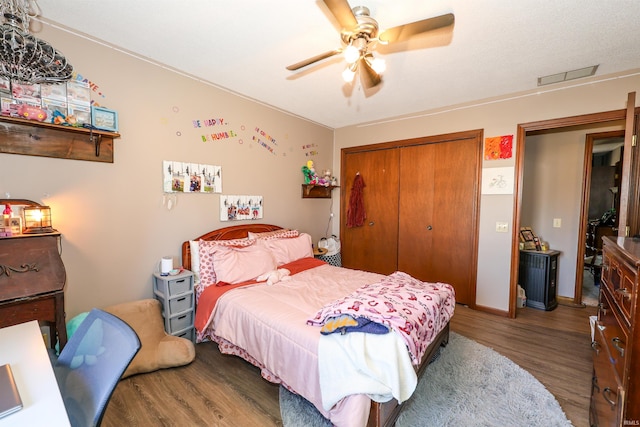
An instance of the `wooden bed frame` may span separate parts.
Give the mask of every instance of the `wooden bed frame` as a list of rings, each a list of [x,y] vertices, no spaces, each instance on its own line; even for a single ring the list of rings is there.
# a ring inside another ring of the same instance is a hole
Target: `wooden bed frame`
[[[252,223],[226,227],[209,232],[192,240],[203,240],[207,241],[214,240],[229,240],[233,239],[246,238],[249,232],[257,233],[266,232],[282,229],[282,227],[268,224],[257,224]],[[392,427],[394,424],[403,406],[394,399],[384,403],[371,402],[371,409],[367,427]],[[427,366],[440,347],[448,345],[449,335],[449,323],[445,328],[440,332],[428,347],[424,355],[420,364],[416,369],[419,378],[422,375]],[[191,250],[189,241],[182,243],[182,265],[186,270],[191,270]]]

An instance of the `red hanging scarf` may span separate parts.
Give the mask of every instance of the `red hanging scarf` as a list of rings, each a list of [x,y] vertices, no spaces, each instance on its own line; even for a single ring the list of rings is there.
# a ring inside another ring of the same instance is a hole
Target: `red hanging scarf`
[[[351,190],[349,203],[347,213],[346,227],[358,227],[363,225],[366,215],[364,207],[363,190],[365,184],[359,172],[358,172],[355,177]]]

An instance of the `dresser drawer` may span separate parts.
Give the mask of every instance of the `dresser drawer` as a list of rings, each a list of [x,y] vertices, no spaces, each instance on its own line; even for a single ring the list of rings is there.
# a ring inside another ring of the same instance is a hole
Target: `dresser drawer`
[[[173,333],[177,331],[180,331],[193,326],[194,318],[193,311],[185,312],[185,313],[174,316],[169,319],[169,333]]]
[[[194,294],[192,293],[184,294],[180,296],[168,299],[165,298],[163,294],[159,293],[155,293],[155,298],[161,302],[163,310],[163,313],[166,313],[170,316],[187,311],[193,311],[194,307]]]
[[[636,282],[636,274],[634,268],[618,258],[613,257],[611,253],[605,250],[604,259],[604,272],[602,276],[602,281],[607,289],[609,290],[620,309],[624,317],[626,324],[630,326],[632,302],[634,299],[636,291],[635,280]]]
[[[596,342],[596,345],[606,346],[609,354],[609,362],[614,370],[616,371],[619,382],[623,382],[626,359],[628,351],[628,347],[629,337],[627,328],[622,324],[617,313],[617,308],[611,300],[608,290],[602,290],[600,298],[600,307],[598,314],[597,329],[601,332],[602,342]]]
[[[164,294],[166,298],[171,298],[175,296],[184,294],[189,292],[193,292],[193,276],[189,271],[189,275],[184,273],[176,276],[160,277],[155,277],[154,282],[154,292]]]
[[[594,373],[592,381],[591,414],[593,418],[591,424],[599,427],[610,426],[618,426],[621,424],[622,410],[624,406],[625,390],[619,381],[615,371],[609,360],[610,355],[602,331],[596,327],[595,339],[592,345],[594,350]]]

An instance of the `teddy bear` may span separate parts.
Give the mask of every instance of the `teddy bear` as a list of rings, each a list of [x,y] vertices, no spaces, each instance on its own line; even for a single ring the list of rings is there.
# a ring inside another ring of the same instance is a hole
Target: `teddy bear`
[[[266,281],[266,285],[272,285],[281,281],[285,281],[290,280],[290,270],[283,268],[269,271],[259,276],[255,281],[260,282]]]

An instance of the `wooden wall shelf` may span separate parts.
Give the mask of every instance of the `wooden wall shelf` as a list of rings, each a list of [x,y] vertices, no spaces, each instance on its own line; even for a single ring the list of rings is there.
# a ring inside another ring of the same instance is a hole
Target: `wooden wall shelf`
[[[338,188],[338,186],[325,186],[310,184],[302,184],[302,198],[331,198],[331,192],[334,188]]]
[[[119,133],[84,128],[59,125],[10,117],[0,116],[0,153],[17,154],[68,159],[113,163],[113,140],[120,137]]]

